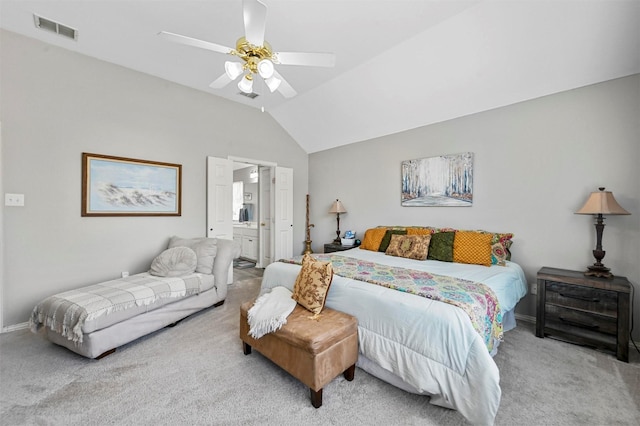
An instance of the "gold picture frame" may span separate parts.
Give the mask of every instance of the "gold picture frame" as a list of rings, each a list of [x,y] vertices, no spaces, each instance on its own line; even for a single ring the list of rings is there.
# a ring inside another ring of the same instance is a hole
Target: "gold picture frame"
[[[82,216],[181,216],[181,184],[182,165],[178,164],[160,162],[88,153],[82,153]]]

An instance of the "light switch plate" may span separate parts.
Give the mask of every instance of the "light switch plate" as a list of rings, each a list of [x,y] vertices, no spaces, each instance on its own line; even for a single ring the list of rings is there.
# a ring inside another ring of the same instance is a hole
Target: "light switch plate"
[[[5,193],[5,206],[24,206],[24,194],[17,194]]]

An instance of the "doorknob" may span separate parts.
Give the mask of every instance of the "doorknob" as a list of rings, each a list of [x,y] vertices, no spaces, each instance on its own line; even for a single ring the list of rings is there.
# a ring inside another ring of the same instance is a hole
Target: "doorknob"
[[[261,221],[260,226],[266,226],[266,225],[263,221],[262,223]]]

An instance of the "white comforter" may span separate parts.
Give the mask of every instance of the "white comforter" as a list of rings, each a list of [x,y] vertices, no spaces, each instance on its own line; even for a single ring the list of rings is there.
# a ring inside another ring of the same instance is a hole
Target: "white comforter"
[[[458,410],[473,424],[493,424],[500,402],[499,372],[480,335],[476,332],[464,311],[449,304],[367,283],[344,278],[336,275],[333,279],[325,306],[351,314],[358,319],[359,345],[362,356],[358,363],[361,368],[408,391],[430,395],[430,403]],[[365,250],[353,249],[338,254],[388,265],[428,271],[436,274],[447,275],[483,283],[491,287],[497,295],[503,313],[513,310],[518,300],[526,294],[526,279],[519,265],[508,261],[506,267],[496,266],[490,267],[433,261],[416,261]],[[277,262],[266,267],[262,283],[261,295],[276,286],[284,286],[292,290],[300,265]]]

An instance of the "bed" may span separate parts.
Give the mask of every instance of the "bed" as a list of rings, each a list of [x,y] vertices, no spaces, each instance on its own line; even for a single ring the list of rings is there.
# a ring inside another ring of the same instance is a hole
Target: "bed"
[[[168,248],[155,258],[149,271],[60,293],[47,297],[34,307],[30,320],[32,332],[41,332],[43,337],[78,354],[90,358],[100,358],[113,352],[118,347],[179,321],[192,314],[206,308],[223,304],[227,293],[227,276],[233,260],[240,254],[240,247],[235,241],[209,238],[186,238],[171,237]]]
[[[334,274],[326,299],[326,306],[352,315],[358,319],[359,351],[358,366],[373,375],[409,392],[428,395],[432,404],[458,410],[472,424],[493,424],[500,402],[499,371],[492,357],[498,350],[499,338],[489,349],[484,338],[477,332],[465,311],[454,305],[340,275],[334,268]],[[383,252],[355,248],[350,250],[324,255],[313,255],[318,261],[335,259],[339,263],[367,262],[392,268],[404,268],[484,284],[492,289],[499,302],[499,316],[505,331],[515,327],[514,307],[526,293],[527,288],[525,276],[520,266],[508,260],[489,266],[432,260],[416,260],[387,255]],[[284,286],[292,290],[300,269],[296,259],[272,263],[265,269],[260,293],[264,294],[277,286]]]

